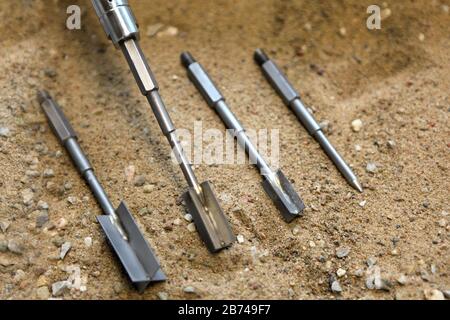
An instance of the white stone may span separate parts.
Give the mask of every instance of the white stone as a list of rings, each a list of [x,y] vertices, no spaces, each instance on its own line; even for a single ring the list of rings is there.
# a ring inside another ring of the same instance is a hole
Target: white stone
[[[346,273],[346,270],[345,270],[341,268],[340,268],[336,271],[336,275],[339,277],[343,277]]]
[[[358,132],[362,129],[363,125],[363,123],[360,119],[356,119],[352,121],[351,125],[354,132]]]
[[[190,223],[187,227],[187,228],[190,232],[194,232],[196,231],[196,227],[194,223]]]
[[[91,237],[85,237],[84,239],[84,243],[87,248],[88,246],[88,248],[92,246],[93,241]]]

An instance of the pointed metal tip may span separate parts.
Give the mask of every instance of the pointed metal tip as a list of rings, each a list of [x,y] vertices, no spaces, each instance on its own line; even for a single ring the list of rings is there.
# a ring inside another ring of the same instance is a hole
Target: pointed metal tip
[[[361,185],[358,181],[359,180],[354,179],[351,183],[352,187],[359,191],[361,194],[363,191],[363,189]]]

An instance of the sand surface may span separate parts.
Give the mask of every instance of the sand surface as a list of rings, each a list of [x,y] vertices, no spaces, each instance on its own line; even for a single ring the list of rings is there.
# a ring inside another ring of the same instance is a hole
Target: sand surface
[[[254,129],[280,129],[281,167],[307,205],[304,216],[287,225],[261,188],[259,172],[249,165],[196,165],[198,179],[211,181],[236,234],[242,235],[245,241],[215,256],[208,253],[195,232],[189,232],[180,196],[187,188],[180,169],[170,161],[170,150],[144,98],[140,94],[122,56],[106,38],[88,1],[78,1],[83,8],[82,31],[70,31],[65,28],[66,8],[75,1],[0,1],[1,66],[0,79],[0,127],[10,129],[0,140],[0,223],[5,227],[0,232],[0,299],[47,298],[52,291],[52,283],[69,279],[70,270],[80,270],[81,286],[62,292],[61,299],[156,299],[167,296],[171,299],[383,299],[422,298],[450,288],[449,251],[449,116],[450,50],[448,1],[387,1],[383,7],[382,30],[367,30],[366,25],[368,1],[265,1],[135,0],[131,2],[142,30],[142,46],[161,87],[161,94],[177,127],[192,130],[195,121],[202,121],[203,128],[225,129],[218,116],[207,105],[187,78],[178,54],[189,49],[211,74],[244,126]],[[115,205],[125,199],[157,254],[169,281],[148,288],[142,296],[135,292],[122,274],[94,217],[101,212],[90,192],[50,130],[35,97],[37,89],[46,88],[58,100],[79,135],[81,143]],[[264,47],[287,74],[319,121],[329,121],[328,137],[354,169],[366,190],[360,195],[348,185],[315,142],[270,87],[251,57],[256,47]],[[134,165],[137,176],[144,175],[150,193],[126,180],[125,169]],[[331,292],[330,281],[339,269],[341,293]],[[47,202],[49,221],[40,229],[35,222],[46,213],[39,201]],[[71,242],[71,249],[63,260],[59,259],[61,244]],[[165,25],[157,36],[147,34],[157,22]],[[351,122],[360,118],[364,125],[358,133],[352,130]],[[336,249],[349,248],[347,257],[337,258]],[[165,34],[168,26],[177,27],[177,35]],[[376,173],[366,172],[367,164],[376,164]],[[54,177],[44,177],[45,169],[53,169]],[[29,193],[33,197],[27,206],[23,203]],[[92,238],[92,247],[85,246],[87,236]],[[194,287],[195,293],[185,293],[185,287]],[[377,288],[369,290],[376,277]]]

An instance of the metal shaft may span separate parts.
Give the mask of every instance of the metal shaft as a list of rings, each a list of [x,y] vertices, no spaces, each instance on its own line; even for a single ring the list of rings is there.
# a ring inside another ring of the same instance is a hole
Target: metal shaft
[[[134,16],[127,0],[92,0],[93,5],[106,33],[117,48],[121,49],[134,76],[141,93],[146,96],[149,103],[163,133],[168,140],[176,157],[189,186],[193,188],[199,196],[202,194],[200,185],[185,155],[181,145],[177,139],[174,125],[160,96],[158,85],[139,44],[139,29]]]
[[[331,144],[323,132],[320,126],[302,102],[299,95],[290,83],[287,78],[277,66],[261,49],[256,49],[254,59],[262,69],[265,76],[281,97],[286,105],[292,109],[299,120],[311,136],[315,138],[321,146],[324,151],[332,161],[350,185],[361,193],[363,190],[356,176],[341,156]]]
[[[207,102],[210,107],[214,108],[228,129],[232,129],[239,144],[244,148],[250,159],[260,170],[265,179],[263,185],[266,191],[280,210],[285,220],[289,222],[302,213],[304,205],[290,183],[280,170],[274,172],[259,153],[254,145],[245,133],[245,130],[226,103],[224,98],[202,66],[194,59],[190,53],[186,52],[181,55],[182,64],[186,67],[189,77],[199,91]]]
[[[80,146],[77,140],[78,139],[77,135],[68,121],[62,112],[59,106],[46,91],[42,91],[38,93],[39,101],[49,121],[52,128],[60,143],[65,147],[78,171],[88,184],[96,199],[105,214],[110,216],[111,220],[116,226],[123,237],[126,238],[126,234],[121,225],[117,216],[114,208],[105,191],[98,180],[90,163]]]

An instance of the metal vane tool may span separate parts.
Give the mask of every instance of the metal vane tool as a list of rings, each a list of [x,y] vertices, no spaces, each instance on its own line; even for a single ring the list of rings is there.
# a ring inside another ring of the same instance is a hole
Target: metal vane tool
[[[303,214],[304,204],[288,180],[280,170],[273,172],[267,163],[259,153],[246,134],[244,129],[238,120],[227,105],[224,98],[201,65],[195,61],[190,53],[186,52],[181,55],[182,64],[187,68],[188,76],[207,102],[210,107],[214,108],[228,129],[233,129],[236,138],[238,142],[246,151],[249,157],[256,165],[260,170],[264,178],[263,185],[265,190],[282,214],[283,218],[288,222]]]
[[[92,166],[79,145],[76,134],[57,103],[54,101],[46,91],[39,91],[38,96],[39,102],[47,117],[51,127],[60,142],[66,149],[78,170],[89,186],[103,211],[104,215],[98,216],[97,218],[111,246],[121,262],[129,278],[136,288],[141,292],[152,282],[157,282],[167,280],[156,257],[137,225],[125,203],[121,203],[116,211],[95,175]]]
[[[91,0],[95,10],[106,33],[116,47],[121,49],[128,63],[142,94],[146,97],[153,111],[161,129],[168,140],[177,159],[183,173],[189,185],[189,190],[184,196],[187,207],[193,218],[200,236],[211,252],[216,252],[231,245],[236,240],[227,219],[221,208],[209,182],[199,183],[189,163],[177,138],[174,125],[159,94],[159,88],[139,44],[139,29],[127,0]]]
[[[327,139],[320,126],[301,101],[298,93],[289,82],[287,78],[272,60],[270,60],[264,51],[258,48],[253,56],[256,62],[262,69],[265,76],[281,97],[286,105],[292,109],[309,134],[315,138],[328,156],[351,186],[360,192],[363,192],[362,187],[357,178],[345,161]]]

